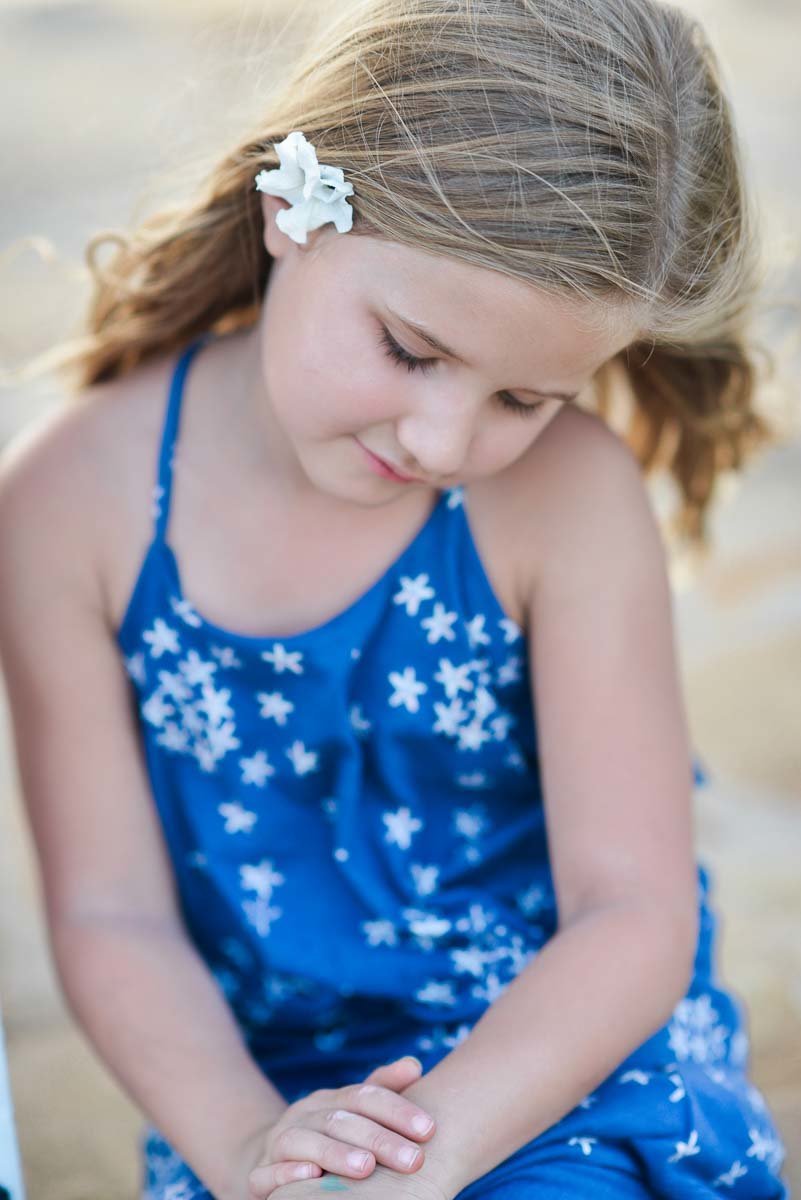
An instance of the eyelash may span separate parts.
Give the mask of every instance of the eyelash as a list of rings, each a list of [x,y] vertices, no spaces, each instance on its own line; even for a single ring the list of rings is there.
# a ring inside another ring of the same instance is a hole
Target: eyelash
[[[381,341],[387,353],[395,362],[406,366],[409,372],[421,370],[424,374],[436,365],[436,359],[420,358],[412,355],[397,343],[382,324],[382,332]],[[524,416],[530,416],[537,412],[542,406],[542,401],[532,404],[524,404],[508,393],[501,393],[502,399],[502,406],[508,411]]]

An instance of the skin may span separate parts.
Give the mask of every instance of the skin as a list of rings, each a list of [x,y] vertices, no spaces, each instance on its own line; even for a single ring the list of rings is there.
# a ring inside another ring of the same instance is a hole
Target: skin
[[[580,393],[605,361],[631,342],[638,332],[630,314],[608,303],[554,297],[495,272],[371,237],[339,234],[330,226],[312,232],[306,245],[298,245],[276,227],[275,216],[285,201],[264,195],[265,245],[274,261],[261,318],[244,359],[246,405],[240,410],[254,451],[269,474],[304,505],[324,500],[326,514],[343,506],[373,510],[397,504],[418,510],[431,504],[432,491],[497,475],[522,457],[566,404],[552,393]],[[424,326],[467,361],[440,356],[389,313],[390,309]],[[371,451],[420,482],[405,484],[372,473],[354,435]],[[382,342],[382,324],[405,353],[433,360],[424,371],[394,362]],[[530,407],[525,414],[504,408],[503,393]]]

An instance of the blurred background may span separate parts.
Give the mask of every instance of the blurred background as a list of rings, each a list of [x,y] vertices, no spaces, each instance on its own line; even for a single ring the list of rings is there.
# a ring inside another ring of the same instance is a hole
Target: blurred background
[[[799,316],[801,293],[801,161],[796,134],[801,118],[801,6],[794,0],[684,0],[685,6],[703,18],[721,55],[764,223],[767,271],[762,335],[779,360],[777,376],[764,387],[762,406],[784,438],[721,490],[712,522],[713,552],[700,568],[677,559],[672,564],[678,644],[693,740],[714,781],[696,795],[697,854],[713,872],[721,920],[720,969],[724,980],[744,1002],[750,1015],[753,1078],[768,1098],[788,1148],[786,1178],[801,1198],[801,527],[801,460]],[[182,188],[175,166],[211,152],[252,123],[264,88],[292,55],[311,7],[271,0],[0,0],[0,163],[0,364],[19,363],[74,329],[87,293],[80,267],[84,244],[97,229],[127,225]],[[0,986],[18,1128],[30,1200],[131,1200],[139,1194],[136,1142],[141,1119],[69,1021],[49,964],[35,869],[19,796],[6,710],[0,707]],[[0,394],[0,441],[61,402],[52,379]],[[655,480],[654,499],[658,509],[671,499]]]

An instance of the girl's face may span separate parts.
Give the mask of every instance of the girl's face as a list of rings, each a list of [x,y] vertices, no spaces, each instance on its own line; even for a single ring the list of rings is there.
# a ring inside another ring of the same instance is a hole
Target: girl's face
[[[273,217],[284,201],[264,196],[265,243],[274,260],[259,329],[261,376],[256,389],[259,418],[268,442],[265,453],[300,488],[368,506],[379,506],[414,490],[451,487],[497,473],[522,456],[566,403],[570,403],[604,362],[633,340],[637,330],[610,304],[556,299],[499,273],[371,237],[337,233],[331,226],[312,232],[302,247],[278,230]],[[412,480],[407,482],[380,467],[373,455]],[[435,350],[409,322],[419,327],[444,347]]]

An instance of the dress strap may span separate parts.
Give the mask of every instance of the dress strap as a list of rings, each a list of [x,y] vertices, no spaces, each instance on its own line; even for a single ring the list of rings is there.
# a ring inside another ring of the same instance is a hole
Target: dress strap
[[[181,405],[188,368],[196,353],[210,339],[210,335],[203,335],[188,346],[176,361],[171,380],[159,454],[157,481],[153,491],[152,515],[154,520],[154,537],[158,540],[164,540],[168,524],[172,487],[174,461],[179,429]]]

